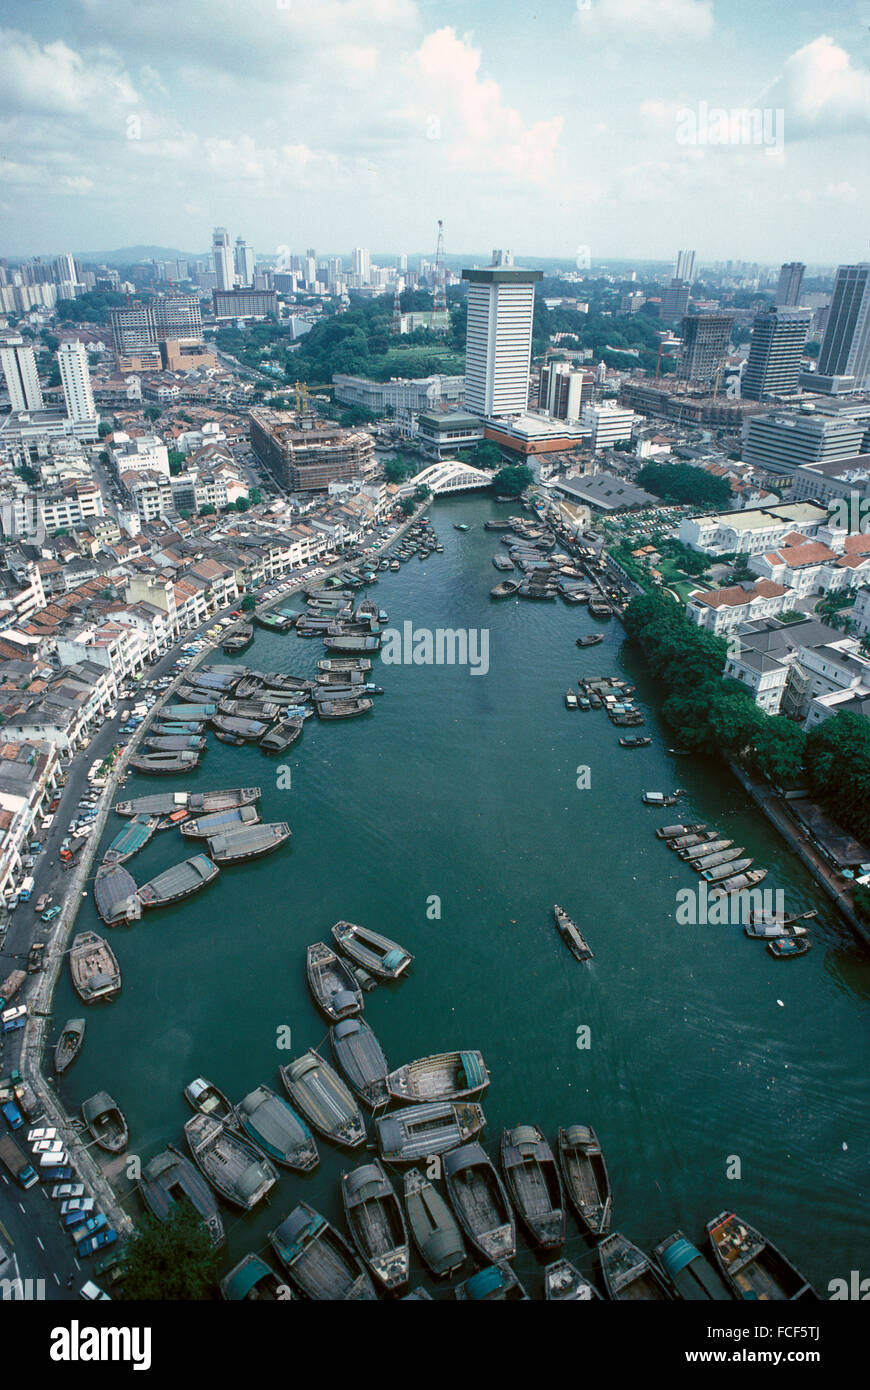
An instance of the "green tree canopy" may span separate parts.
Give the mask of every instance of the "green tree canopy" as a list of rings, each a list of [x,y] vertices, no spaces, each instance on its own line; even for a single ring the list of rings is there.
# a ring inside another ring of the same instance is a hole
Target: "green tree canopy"
[[[499,495],[514,497],[523,492],[534,480],[534,475],[531,469],[525,465],[509,465],[499,469],[493,477],[492,486],[494,492]]]
[[[185,1198],[175,1202],[168,1221],[161,1223],[150,1212],[143,1216],[128,1243],[123,1258],[124,1272],[119,1299],[135,1301],[205,1301],[217,1297],[216,1284],[221,1257],[214,1248],[204,1224],[190,1203]]]
[[[636,479],[638,486],[671,503],[715,507],[725,507],[731,500],[730,484],[726,478],[712,476],[703,469],[686,464],[648,463],[639,472]]]
[[[257,605],[256,597],[252,594],[245,594],[241,602],[242,611],[247,612],[253,611]]]

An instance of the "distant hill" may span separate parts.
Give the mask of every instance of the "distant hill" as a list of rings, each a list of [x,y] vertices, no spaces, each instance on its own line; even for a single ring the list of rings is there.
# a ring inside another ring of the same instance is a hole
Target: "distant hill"
[[[128,265],[147,260],[168,260],[177,259],[187,260],[206,259],[207,252],[186,252],[171,248],[152,245],[138,245],[110,251],[92,252],[76,252],[75,256],[82,264],[104,264],[109,266]]]

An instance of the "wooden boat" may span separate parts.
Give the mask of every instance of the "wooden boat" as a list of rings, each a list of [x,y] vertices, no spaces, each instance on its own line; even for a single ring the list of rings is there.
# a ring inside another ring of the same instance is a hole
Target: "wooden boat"
[[[784,935],[790,931],[796,935],[804,935],[808,929],[799,925],[803,921],[814,919],[818,915],[816,910],[809,910],[800,914],[784,915],[772,913],[765,909],[750,911],[748,924],[745,928],[746,935],[751,937],[758,936],[766,938],[776,935]]]
[[[604,1156],[595,1132],[591,1127],[579,1125],[559,1129],[557,1147],[564,1188],[579,1220],[592,1235],[603,1236],[609,1229],[612,1205],[610,1183]]]
[[[269,1235],[270,1244],[292,1284],[303,1297],[318,1301],[374,1300],[378,1297],[369,1274],[357,1253],[337,1230],[321,1214],[305,1203],[300,1203]]]
[[[122,864],[142,849],[148,843],[158,827],[158,818],[138,816],[125,825],[113,839],[102,857],[101,867],[109,867],[116,864]],[[135,893],[135,883],[131,891]]]
[[[686,860],[692,869],[701,874],[705,874],[707,870],[717,869],[723,865],[732,865],[746,852],[743,846],[732,846],[725,849],[712,849],[707,854],[699,853],[697,857]]]
[[[315,1002],[334,1023],[361,1013],[363,1009],[362,993],[348,965],[325,943],[317,942],[307,948],[306,971],[309,987]]]
[[[811,940],[807,937],[788,936],[790,937],[780,937],[767,943],[767,950],[774,957],[780,959],[788,959],[800,956],[808,952],[811,948]]]
[[[652,741],[651,737],[647,736],[628,737],[623,736],[619,738],[619,745],[625,748],[634,749],[644,747],[651,745]]]
[[[498,554],[492,557],[492,563],[496,569],[502,572],[510,572],[513,568],[513,563],[511,559],[504,555]]]
[[[764,869],[752,869],[747,872],[736,873],[731,877],[716,883],[709,893],[710,899],[717,899],[741,892],[758,884],[766,877],[768,870]]]
[[[650,791],[646,790],[642,792],[642,801],[645,806],[658,808],[669,807],[676,804],[679,799],[678,793],[667,794],[656,791]]]
[[[408,1107],[375,1121],[380,1157],[395,1163],[413,1163],[444,1152],[464,1143],[484,1128],[485,1118],[482,1107],[475,1103],[435,1102]]]
[[[103,922],[110,927],[129,924],[141,918],[141,902],[135,880],[119,862],[98,868],[94,881],[94,904]]]
[[[678,1297],[690,1301],[732,1301],[732,1291],[720,1274],[686,1237],[681,1231],[677,1231],[655,1247],[653,1253],[664,1275],[673,1287]]]
[[[404,1198],[411,1235],[422,1260],[436,1278],[449,1277],[464,1264],[466,1256],[461,1230],[447,1203],[430,1179],[415,1167],[404,1175]]]
[[[575,959],[582,962],[593,958],[593,954],[587,943],[574,922],[559,905],[555,903],[553,911],[556,925],[562,937]]]
[[[211,1188],[197,1169],[180,1151],[170,1145],[145,1165],[139,1184],[139,1191],[146,1208],[162,1223],[168,1222],[179,1199],[186,1199],[199,1215],[208,1233],[213,1247],[218,1248],[224,1244],[225,1234],[219,1210]]]
[[[207,738],[182,735],[169,735],[165,736],[151,736],[145,739],[145,745],[148,750],[154,752],[176,752],[189,751],[202,752],[207,746]]]
[[[231,734],[221,731],[215,731],[215,737],[220,741],[225,743],[230,746],[241,747],[245,745],[248,740],[237,735]]]
[[[390,1098],[387,1086],[388,1063],[382,1048],[372,1029],[361,1017],[345,1019],[333,1025],[330,1031],[332,1051],[338,1065],[353,1089],[370,1108],[376,1109],[386,1105]]]
[[[371,659],[365,658],[358,658],[349,657],[345,658],[328,658],[317,661],[318,670],[322,673],[336,673],[357,671],[361,673],[370,671],[372,667]]]
[[[332,937],[344,954],[372,973],[382,978],[397,979],[412,962],[413,956],[394,941],[367,928],[342,920],[332,927]]]
[[[212,718],[212,725],[215,730],[251,742],[258,740],[268,730],[268,721],[243,718],[231,715],[222,715],[218,714]]]
[[[344,671],[322,672],[315,677],[315,684],[320,690],[321,695],[336,687],[343,689],[350,687],[357,687],[361,690],[366,683],[366,673],[355,670],[348,670]]]
[[[291,718],[284,720],[280,720],[260,738],[259,745],[265,752],[274,753],[285,752],[297,742],[303,732],[303,721],[297,718]]]
[[[531,1125],[520,1125],[502,1132],[500,1158],[506,1187],[515,1208],[534,1243],[545,1249],[558,1248],[565,1240],[566,1216],[558,1168],[549,1145],[538,1127]]]
[[[278,632],[284,632],[290,630],[294,624],[294,618],[276,613],[269,612],[255,615],[254,622],[265,629]]]
[[[280,1276],[258,1254],[250,1253],[235,1265],[220,1281],[219,1285],[222,1298],[227,1301],[293,1301],[292,1291]]]
[[[406,1104],[415,1104],[438,1101],[458,1101],[480,1096],[489,1085],[490,1079],[481,1051],[457,1051],[433,1055],[414,1061],[391,1072],[386,1079],[387,1090],[392,1098]]]
[[[672,1296],[668,1287],[658,1270],[646,1254],[619,1232],[614,1232],[599,1243],[597,1249],[605,1285],[609,1298],[618,1301],[670,1300]]]
[[[496,599],[506,598],[514,595],[518,593],[521,587],[521,581],[510,579],[501,582],[494,586],[490,591],[491,598]]]
[[[185,1123],[184,1132],[194,1160],[205,1177],[225,1200],[245,1210],[250,1210],[262,1200],[276,1183],[278,1175],[272,1164],[253,1143],[214,1117],[198,1114]]]
[[[585,647],[597,644],[603,641],[603,634],[592,634],[576,639],[576,644],[580,647]]]
[[[706,1228],[716,1264],[737,1298],[743,1300],[778,1301],[816,1300],[818,1296],[803,1274],[764,1236],[733,1212],[721,1212]]]
[[[161,907],[189,897],[214,880],[219,872],[218,866],[204,854],[198,854],[186,859],[157,875],[139,889],[139,897],[144,907]]]
[[[235,1115],[234,1108],[224,1093],[206,1079],[201,1077],[195,1079],[184,1088],[184,1096],[196,1112],[235,1125]]]
[[[72,1063],[78,1055],[83,1043],[86,1026],[86,1020],[78,1017],[67,1021],[64,1025],[55,1048],[55,1069],[58,1075],[62,1074]]]
[[[479,1143],[473,1142],[448,1152],[444,1159],[444,1173],[451,1204],[469,1242],[485,1261],[509,1260],[514,1256],[516,1248],[516,1231],[510,1203],[503,1184],[495,1168]]]
[[[289,1098],[314,1129],[339,1146],[353,1148],[366,1141],[366,1129],[362,1114],[351,1092],[335,1071],[312,1049],[290,1063],[278,1069]]]
[[[718,838],[718,831],[711,830],[698,833],[689,833],[666,841],[667,847],[673,851],[677,851],[695,846],[706,846]]]
[[[694,865],[697,861],[733,847],[733,840],[717,837],[712,839],[708,838],[704,839],[699,838],[697,843],[687,846],[681,846],[673,841],[669,842],[669,847],[676,849],[678,857]],[[739,853],[743,853],[743,847],[739,847]]]
[[[694,834],[704,832],[707,828],[704,823],[696,823],[694,824],[685,824],[671,825],[663,827],[658,827],[655,832],[657,838],[669,840],[689,834]]]
[[[578,698],[573,689],[569,689],[566,693],[564,697],[566,708],[576,710],[578,707]]]
[[[484,1267],[456,1286],[455,1299],[462,1301],[529,1301],[529,1297],[510,1264],[506,1260]]]
[[[373,701],[369,698],[349,698],[341,699],[333,698],[329,700],[317,700],[316,705],[316,711],[318,718],[325,720],[351,718],[363,715],[373,708]]]
[[[316,1144],[309,1130],[287,1103],[266,1086],[259,1086],[245,1096],[235,1109],[236,1117],[240,1128],[270,1159],[292,1170],[306,1172],[315,1169],[319,1160]]]
[[[111,1000],[120,992],[122,981],[121,972],[113,952],[107,942],[93,931],[87,931],[75,935],[70,952],[70,967],[73,986],[81,999],[87,1003],[103,1000]]]
[[[129,758],[129,766],[137,771],[151,775],[175,775],[191,771],[199,765],[200,754],[188,750],[175,753],[157,752],[136,753]]]
[[[182,809],[192,816],[208,814],[254,804],[260,797],[260,787],[253,787],[211,791],[199,793],[173,792],[147,796],[117,803],[113,807],[114,811],[123,816],[134,816],[140,814],[151,814],[166,815]]]
[[[232,633],[221,641],[221,648],[225,654],[232,654],[246,649],[253,642],[254,630],[252,623],[243,623]]]
[[[209,856],[218,864],[231,864],[243,862],[262,856],[273,851],[290,839],[291,831],[286,822],[234,826],[207,838]]]
[[[231,827],[242,825],[251,825],[259,823],[260,818],[258,809],[254,806],[244,806],[232,809],[213,813],[198,818],[192,817],[179,826],[182,835],[188,838],[202,839],[221,832]]]
[[[699,871],[701,877],[704,881],[714,883],[727,880],[732,876],[738,875],[751,868],[753,861],[750,857],[732,859],[715,867],[707,868]]]
[[[280,705],[271,702],[260,700],[239,700],[232,697],[219,701],[219,717],[231,716],[241,720],[268,723],[280,714]],[[293,698],[299,698],[299,692],[294,692]],[[301,698],[308,699],[307,692]],[[216,727],[214,719],[211,724]]]
[[[403,1211],[398,1198],[380,1162],[376,1159],[342,1175],[341,1182],[343,1204],[347,1224],[360,1255],[374,1277],[386,1290],[393,1291],[408,1281],[410,1264],[409,1239]]]
[[[118,1105],[107,1092],[101,1091],[88,1098],[82,1105],[82,1116],[92,1137],[101,1148],[110,1153],[120,1153],[126,1149],[128,1142],[128,1129],[126,1121]]]
[[[337,653],[353,653],[368,654],[379,650],[380,644],[380,637],[372,634],[348,635],[336,635],[326,634],[323,639],[326,650]]]
[[[592,1283],[584,1277],[578,1269],[565,1258],[546,1266],[544,1273],[544,1301],[592,1301],[601,1299],[601,1295]]]

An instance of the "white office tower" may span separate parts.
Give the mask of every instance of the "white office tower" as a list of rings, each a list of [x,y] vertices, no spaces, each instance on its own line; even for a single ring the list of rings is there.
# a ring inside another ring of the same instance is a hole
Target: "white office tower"
[[[80,340],[62,342],[57,354],[68,419],[75,423],[95,420],[97,416],[91,385],[85,346]]]
[[[535,282],[542,278],[542,272],[518,269],[502,264],[482,269],[464,269],[461,277],[468,281],[465,393],[465,406],[470,411],[485,417],[517,415],[527,411]]]
[[[65,253],[55,259],[53,269],[55,281],[59,284],[68,283],[75,285],[78,279],[74,257],[69,253]]]
[[[235,242],[235,270],[241,287],[248,287],[253,286],[255,273],[254,266],[255,262],[253,249],[246,242],[240,235]]]
[[[407,254],[403,253],[400,253],[397,258],[397,270],[401,273],[406,272],[408,268],[408,261]]]
[[[367,249],[361,248],[354,248],[353,255],[352,274],[359,277],[361,285],[369,285],[371,277],[371,268],[370,253]]]
[[[853,377],[857,389],[870,388],[870,263],[860,263],[855,265],[840,266],[836,274],[832,300],[817,369],[821,375]]]
[[[23,338],[17,334],[10,334],[0,339],[0,361],[6,382],[12,411],[41,411],[44,407],[33,347],[25,344]]]
[[[777,306],[757,315],[754,321],[748,361],[743,375],[741,394],[746,399],[760,401],[768,397],[787,395],[797,390],[802,355],[812,320],[812,310],[791,306]]]
[[[232,290],[234,286],[234,270],[229,237],[225,228],[219,227],[214,229],[213,237],[212,252],[217,283],[218,290]]]
[[[679,250],[676,257],[674,272],[674,278],[680,280],[691,282],[694,276],[695,254],[695,250]]]
[[[315,289],[317,284],[317,276],[316,255],[309,253],[305,255],[303,268],[304,280],[307,288]]]
[[[800,302],[800,295],[803,277],[806,266],[802,263],[782,263],[775,300],[777,306],[790,307],[798,306]]]

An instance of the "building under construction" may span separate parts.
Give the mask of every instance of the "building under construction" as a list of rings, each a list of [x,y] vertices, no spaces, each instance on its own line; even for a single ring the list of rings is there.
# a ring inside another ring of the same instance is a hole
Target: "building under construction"
[[[373,439],[366,431],[343,429],[310,416],[267,408],[250,410],[250,438],[253,451],[283,489],[290,492],[309,492],[326,491],[330,483],[363,477],[373,464]]]

